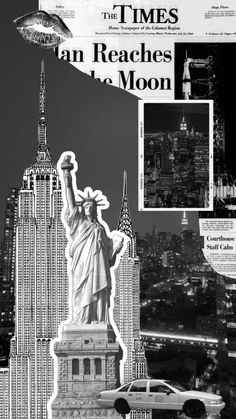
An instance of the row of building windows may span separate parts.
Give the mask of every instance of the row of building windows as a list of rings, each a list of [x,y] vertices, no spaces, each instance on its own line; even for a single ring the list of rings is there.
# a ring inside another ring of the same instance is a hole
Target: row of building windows
[[[74,358],[73,360],[72,358],[72,375],[79,375],[80,373],[80,364],[79,359]],[[86,358],[83,361],[83,373],[86,375],[90,375],[91,373],[91,366],[90,359]],[[94,361],[95,369],[95,373],[96,375],[100,375],[102,374],[101,359],[99,358],[95,358]]]

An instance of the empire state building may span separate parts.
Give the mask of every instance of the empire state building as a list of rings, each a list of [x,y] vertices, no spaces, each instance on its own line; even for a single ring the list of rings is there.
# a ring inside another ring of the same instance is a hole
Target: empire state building
[[[62,200],[60,183],[56,167],[53,163],[47,141],[45,103],[45,76],[44,65],[42,61],[40,81],[39,114],[38,129],[38,142],[34,163],[24,171],[22,186],[19,192],[18,209],[18,217],[16,233],[16,265],[15,334],[11,342],[10,367],[10,418],[15,419],[44,419],[48,417],[47,410],[47,402],[51,396],[53,389],[53,360],[50,354],[50,341],[57,336],[59,324],[67,318],[68,292],[65,251],[66,241],[64,229],[61,219]]]

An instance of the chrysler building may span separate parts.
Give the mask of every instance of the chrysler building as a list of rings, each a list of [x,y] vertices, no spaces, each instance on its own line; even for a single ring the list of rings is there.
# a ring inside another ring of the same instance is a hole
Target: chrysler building
[[[35,159],[31,166],[25,170],[21,188],[19,192],[18,211],[16,234],[16,265],[15,334],[11,342],[10,365],[10,419],[38,419],[47,418],[47,402],[52,395],[54,374],[53,369],[53,360],[50,354],[50,341],[58,335],[58,325],[67,318],[68,292],[65,251],[66,241],[64,227],[61,220],[62,200],[60,183],[56,167],[53,163],[47,141],[47,130],[45,106],[45,76],[44,65],[42,61],[40,81],[38,135],[38,141]]]
[[[123,192],[122,202],[118,226],[118,230],[128,237],[126,250],[120,258],[119,265],[115,271],[116,285],[113,316],[127,351],[127,357],[124,363],[124,382],[126,383],[136,378],[143,378],[147,377],[147,363],[142,345],[140,339],[140,264],[139,259],[136,253],[136,239],[133,227],[128,204],[127,185],[127,175],[124,171]],[[130,419],[150,419],[152,416],[150,409],[140,409],[138,410],[132,410],[130,414]]]

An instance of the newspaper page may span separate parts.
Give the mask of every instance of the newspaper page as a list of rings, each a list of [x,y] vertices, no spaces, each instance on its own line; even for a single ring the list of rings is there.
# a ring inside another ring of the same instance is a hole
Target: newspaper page
[[[234,215],[234,201],[236,195],[232,162],[227,162],[232,144],[225,125],[223,106],[227,99],[221,92],[227,73],[219,70],[223,57],[227,57],[227,62],[234,53],[236,36],[234,24],[236,20],[234,1],[199,1],[197,7],[189,8],[184,0],[175,5],[167,0],[162,8],[153,1],[138,1],[119,3],[112,1],[99,1],[95,6],[93,1],[75,1],[39,0],[39,8],[50,13],[56,13],[66,22],[74,37],[56,48],[55,53],[59,59],[68,61],[79,70],[105,83],[124,89],[142,99],[139,104],[139,128],[138,151],[139,173],[138,185],[139,195],[139,210],[157,211],[194,210],[208,211],[225,207],[226,217]],[[182,126],[176,127],[171,131],[159,122],[172,114],[171,105],[182,117]],[[187,126],[187,116],[193,106],[196,114],[205,100],[209,100],[209,107],[206,112],[208,121],[203,128],[202,114],[194,118],[195,126],[191,126],[191,115]],[[199,137],[194,148],[184,146],[184,138],[194,136],[194,129]],[[225,248],[224,257],[229,270],[233,267],[234,252],[228,252]],[[152,117],[148,110],[154,107],[157,116],[159,109],[163,109],[156,119],[156,128],[151,121]],[[153,148],[160,150],[154,164]],[[225,220],[225,234],[228,230],[229,223]],[[234,235],[235,228],[229,228],[229,232]],[[178,141],[182,153],[176,150]],[[182,136],[178,139],[177,128]],[[159,130],[159,134],[154,134],[151,130],[155,131]],[[163,149],[168,156],[165,160]],[[213,153],[214,155],[214,175],[213,172]],[[211,220],[212,226],[217,220]],[[193,175],[196,181],[191,181]],[[201,233],[207,230],[205,226]]]
[[[0,415],[4,419],[26,418],[53,419],[64,417],[147,419],[194,418],[205,419],[236,418],[236,244],[236,171],[233,151],[235,110],[231,100],[236,94],[236,0],[200,0],[196,3],[185,0],[158,2],[151,0],[34,0],[23,0],[17,5],[12,5],[3,27],[4,35],[12,44],[5,43],[2,70],[4,107],[2,133],[6,138],[1,166],[4,231],[0,254]],[[41,61],[40,77],[34,72]],[[32,90],[37,104],[32,105]],[[10,24],[14,20],[18,34]],[[46,45],[55,42],[55,49]],[[37,140],[33,147],[31,136]]]
[[[190,9],[186,4],[186,0],[179,0],[177,5],[173,6],[172,2],[168,1],[161,7],[154,1],[144,1],[136,0],[120,4],[113,1],[99,1],[95,6],[93,0],[76,1],[71,0],[65,1],[39,0],[39,8],[48,12],[57,14],[66,22],[74,37],[57,48],[55,52],[59,59],[66,60],[80,70],[106,83],[125,89],[141,98],[151,98],[174,99],[174,49],[175,41],[187,40],[188,42],[195,37],[202,37],[222,41],[222,37],[230,38],[236,35],[234,28],[235,10],[233,0],[227,2],[225,6],[219,1],[214,2],[202,0],[198,2],[198,7]]]

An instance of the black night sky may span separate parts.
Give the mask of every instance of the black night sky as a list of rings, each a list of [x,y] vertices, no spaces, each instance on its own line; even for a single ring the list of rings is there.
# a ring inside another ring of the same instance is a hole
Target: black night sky
[[[170,103],[146,103],[144,106],[144,129],[145,133],[164,132],[173,132],[179,129],[180,123],[184,114],[184,116],[189,130],[193,127],[195,131],[204,132],[208,133],[209,127],[209,103],[178,103],[174,104]]]
[[[1,148],[0,175],[1,179],[0,212],[1,241],[4,221],[5,201],[11,187],[20,187],[24,169],[32,164],[35,155],[37,143],[38,99],[41,59],[45,59],[46,78],[48,141],[55,164],[63,151],[70,150],[75,152],[79,167],[77,182],[78,188],[82,189],[89,185],[95,189],[101,189],[110,202],[110,208],[102,215],[112,229],[116,229],[121,205],[123,172],[126,168],[128,175],[128,190],[131,213],[135,229],[141,233],[151,231],[154,224],[161,231],[179,232],[182,212],[144,213],[138,211],[137,175],[138,165],[137,157],[138,143],[138,98],[120,89],[102,84],[79,71],[67,62],[58,60],[53,51],[46,51],[28,44],[23,40],[12,22],[16,18],[39,8],[37,0],[3,1],[1,12],[1,59]],[[198,213],[189,212],[190,227],[198,230]]]

